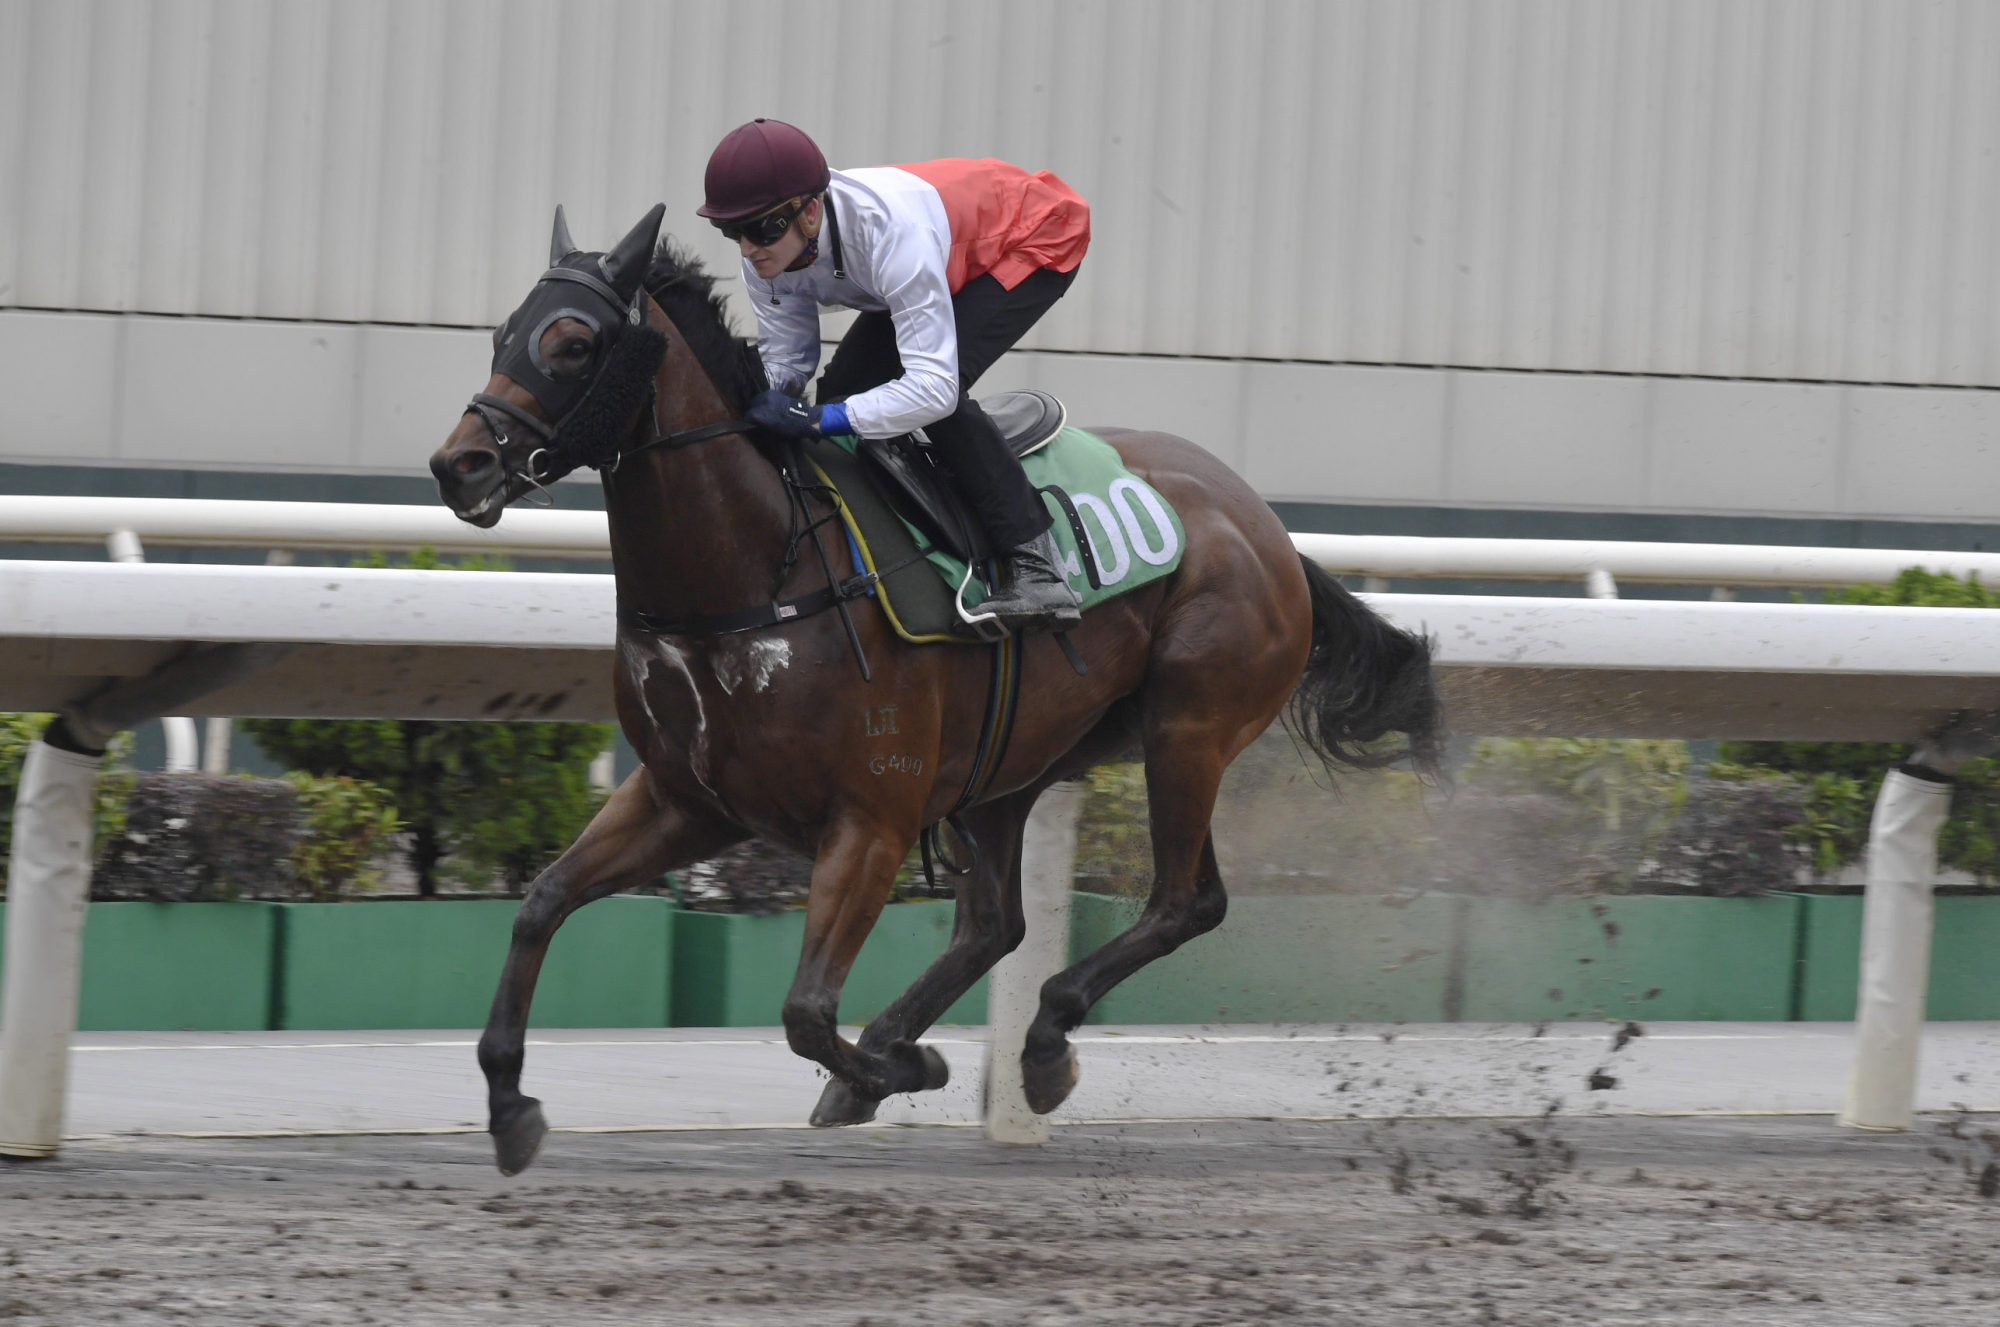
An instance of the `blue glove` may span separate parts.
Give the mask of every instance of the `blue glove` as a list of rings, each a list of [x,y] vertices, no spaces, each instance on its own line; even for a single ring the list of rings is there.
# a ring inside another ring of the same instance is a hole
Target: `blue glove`
[[[799,398],[776,388],[759,393],[751,402],[746,412],[749,419],[764,428],[783,437],[798,439],[816,436],[816,412]]]
[[[825,436],[851,434],[853,430],[848,415],[846,403],[831,403],[819,407],[817,419],[817,430],[820,435]]]

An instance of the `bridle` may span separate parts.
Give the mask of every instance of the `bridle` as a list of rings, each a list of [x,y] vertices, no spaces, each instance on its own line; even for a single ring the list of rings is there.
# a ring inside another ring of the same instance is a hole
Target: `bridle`
[[[464,412],[479,416],[500,455],[504,478],[547,494],[546,486],[580,466],[615,472],[626,455],[655,448],[679,448],[756,428],[750,420],[737,418],[666,434],[660,427],[655,374],[668,346],[667,337],[647,323],[643,282],[628,304],[611,286],[587,270],[561,265],[546,270],[521,306],[496,335],[495,372],[514,379],[553,415],[552,424],[506,398],[485,391],[473,394]],[[550,326],[566,317],[582,323],[596,333],[595,369],[583,379],[556,379],[541,356],[540,339]],[[651,436],[627,446],[624,418],[593,419],[594,429],[575,428],[577,417],[593,404],[610,408],[597,412],[611,417],[641,381],[645,387],[645,416]],[[622,310],[617,318],[604,318],[563,298],[569,286],[581,286],[589,302]],[[518,321],[534,329],[525,336],[508,332]],[[509,422],[527,435],[520,438],[510,431]]]
[[[584,458],[561,458],[557,450],[557,436],[562,420],[554,427],[507,399],[484,392],[474,394],[464,412],[479,415],[501,457],[503,473],[510,481],[517,478],[533,489],[541,490],[581,465],[615,474],[625,457],[656,448],[676,449],[731,435],[747,435],[759,426],[747,418],[736,418],[671,433],[662,432],[657,414],[658,394],[656,385],[649,387],[646,416],[651,436],[627,447],[621,441],[608,462]],[[513,438],[498,415],[507,417],[532,434],[526,440]],[[511,460],[510,448],[525,443],[531,444],[526,456],[517,464]],[[559,470],[542,468],[540,457],[562,466]]]

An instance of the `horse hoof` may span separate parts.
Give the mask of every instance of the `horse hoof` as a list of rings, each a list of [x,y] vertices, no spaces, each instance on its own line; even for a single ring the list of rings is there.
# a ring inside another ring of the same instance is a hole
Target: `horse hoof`
[[[1078,1067],[1074,1047],[1065,1045],[1063,1054],[1046,1061],[1033,1060],[1024,1052],[1021,1062],[1024,1095],[1031,1110],[1037,1114],[1048,1114],[1062,1104],[1072,1092],[1078,1080]]]
[[[822,1128],[841,1127],[868,1123],[875,1118],[878,1101],[864,1096],[842,1080],[834,1079],[829,1081],[811,1115],[810,1122],[813,1127]]]
[[[919,1046],[919,1053],[923,1063],[924,1075],[920,1090],[934,1090],[942,1088],[947,1085],[950,1079],[950,1072],[948,1064],[940,1052],[929,1046]]]
[[[511,1177],[520,1173],[535,1159],[547,1135],[548,1128],[538,1100],[526,1097],[523,1104],[504,1121],[496,1120],[490,1130],[494,1139],[497,1165],[502,1175]]]

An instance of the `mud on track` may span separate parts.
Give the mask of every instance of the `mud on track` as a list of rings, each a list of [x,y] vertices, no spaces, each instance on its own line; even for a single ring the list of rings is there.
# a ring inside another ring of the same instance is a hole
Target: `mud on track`
[[[1929,1121],[1912,1136],[1856,1136],[1814,1119],[1618,1119],[1310,1124],[1263,1122],[1062,1128],[1044,1150],[1000,1150],[967,1129],[554,1136],[533,1170],[510,1182],[491,1169],[484,1137],[132,1141],[71,1146],[58,1160],[0,1168],[0,1319],[27,1324],[784,1324],[1442,1324],[1986,1324],[2000,1321],[2000,1174],[1986,1120]]]

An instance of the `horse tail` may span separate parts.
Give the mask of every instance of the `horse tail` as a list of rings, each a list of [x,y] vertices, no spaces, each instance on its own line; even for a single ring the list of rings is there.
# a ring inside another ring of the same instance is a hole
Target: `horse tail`
[[[1284,712],[1285,726],[1320,758],[1331,774],[1336,764],[1359,768],[1380,768],[1407,757],[1425,776],[1440,778],[1443,741],[1442,707],[1431,668],[1431,638],[1397,628],[1366,605],[1323,568],[1301,556],[1311,601],[1312,641],[1303,676]],[[1372,745],[1389,732],[1403,733],[1407,741],[1390,749]]]

